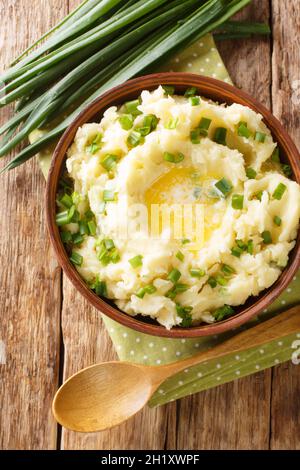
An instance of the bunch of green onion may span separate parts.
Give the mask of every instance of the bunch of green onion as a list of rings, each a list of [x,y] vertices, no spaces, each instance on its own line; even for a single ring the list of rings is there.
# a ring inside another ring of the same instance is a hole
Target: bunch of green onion
[[[228,37],[246,37],[251,33],[269,34],[269,26],[229,21],[232,16],[252,1],[250,0],[84,0],[77,9],[72,12],[60,23],[20,55],[7,71],[0,76],[0,82],[4,85],[0,89],[0,108],[16,102],[13,116],[0,129],[0,133],[3,137],[0,143],[0,157],[5,156],[20,143],[26,140],[33,130],[42,128],[49,131],[34,143],[25,147],[19,154],[8,163],[2,171],[14,168],[28,160],[59,137],[81,110],[106,90],[142,73],[151,71],[157,64],[191,44],[209,32],[219,31],[218,36],[221,40]]]

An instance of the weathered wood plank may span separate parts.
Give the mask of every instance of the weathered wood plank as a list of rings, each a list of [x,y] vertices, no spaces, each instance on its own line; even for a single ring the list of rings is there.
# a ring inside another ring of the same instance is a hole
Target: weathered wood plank
[[[64,301],[62,315],[62,327],[65,349],[65,361],[64,374],[66,378],[79,369],[95,362],[111,360],[116,357],[112,343],[97,311],[87,304],[64,277]],[[139,415],[123,425],[110,431],[89,435],[77,434],[66,430],[62,431],[62,448],[67,449],[163,449],[169,432],[173,433],[168,427],[168,421],[176,412],[176,405],[172,404],[155,410],[146,409]],[[79,0],[69,0],[70,10],[79,4]]]
[[[255,97],[267,106],[270,106],[270,92],[271,66],[270,59],[271,55],[270,38],[257,37],[257,38],[219,42],[218,48],[235,85]],[[245,19],[269,23],[270,19],[269,0],[254,0],[250,5],[237,15],[236,19]]]
[[[259,450],[268,449],[269,441],[269,420],[270,390],[270,374],[260,373],[250,377],[242,379],[184,399],[179,404],[178,416],[177,449],[195,450],[199,449],[214,450],[223,450],[252,449]]]
[[[300,45],[300,4],[298,0],[292,0],[285,2],[278,0],[273,0],[272,16],[274,43],[272,63],[273,80],[272,85],[272,92],[273,112],[290,132],[299,148],[300,142],[300,119],[299,115],[300,97],[300,57],[299,53]],[[272,400],[271,445],[271,449],[300,449],[300,367],[288,363],[274,368],[272,384]]]
[[[177,447],[187,449],[267,449],[269,445],[269,428],[271,372],[269,370],[184,399],[178,405],[178,412]],[[244,41],[227,41],[218,45],[225,63],[235,84],[251,94],[268,106],[270,105],[270,91],[271,63],[270,59],[271,51],[270,40],[248,39]],[[250,19],[269,22],[269,2],[265,0],[256,0],[237,17]]]
[[[1,267],[0,302],[1,307],[0,324],[0,337],[6,344],[7,364],[1,366],[0,393],[0,448],[5,449],[56,449],[56,436],[57,426],[51,414],[51,402],[58,382],[60,330],[60,271],[51,250],[46,230],[44,212],[44,195],[45,183],[36,162],[32,161],[17,170],[1,176],[0,195],[1,231],[0,251]],[[1,68],[8,64],[14,57],[53,23],[53,19],[66,13],[64,0],[52,0],[50,4],[47,0],[0,0],[1,24],[0,32]],[[1,113],[1,121],[7,118],[9,112],[6,110]]]

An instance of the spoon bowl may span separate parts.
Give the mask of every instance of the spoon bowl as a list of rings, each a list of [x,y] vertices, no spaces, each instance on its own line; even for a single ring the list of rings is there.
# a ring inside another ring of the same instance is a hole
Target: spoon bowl
[[[91,432],[100,431],[117,425],[135,415],[148,401],[153,391],[153,385],[151,375],[147,374],[144,368],[136,364],[124,362],[109,362],[91,366],[70,377],[56,395],[53,404],[53,413],[58,422],[71,430],[83,432]]]

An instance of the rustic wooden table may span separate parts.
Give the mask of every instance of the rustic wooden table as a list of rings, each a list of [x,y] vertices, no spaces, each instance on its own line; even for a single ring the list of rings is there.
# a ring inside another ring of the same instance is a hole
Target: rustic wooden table
[[[15,171],[1,176],[0,193],[1,232],[0,242],[1,264],[0,302],[1,308],[0,339],[6,344],[6,365],[0,365],[0,448],[5,449],[256,449],[300,449],[300,369],[288,363],[154,410],[147,409],[127,423],[109,432],[85,435],[63,430],[56,424],[51,413],[51,402],[58,385],[72,373],[95,362],[109,360],[116,357],[109,337],[97,311],[89,306],[70,284],[57,264],[50,246],[45,224],[44,197],[45,183],[36,161],[32,161]],[[284,124],[296,141],[300,143],[299,115],[300,85],[300,0],[255,0],[242,16],[271,23],[273,35],[271,39],[257,39],[224,43],[220,45],[221,53],[235,83],[267,105]],[[0,34],[1,68],[8,64],[14,56],[78,4],[80,0],[0,0],[1,24]],[[9,115],[6,110],[1,113],[1,121]]]

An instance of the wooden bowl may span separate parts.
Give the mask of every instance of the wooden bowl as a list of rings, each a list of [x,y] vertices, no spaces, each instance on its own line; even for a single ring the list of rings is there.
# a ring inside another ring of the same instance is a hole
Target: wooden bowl
[[[291,139],[278,120],[261,104],[244,92],[232,86],[211,78],[187,73],[160,73],[137,78],[129,81],[104,93],[84,110],[74,121],[66,131],[60,140],[55,150],[47,184],[47,197],[46,201],[47,213],[47,222],[50,235],[57,257],[64,271],[77,289],[91,304],[104,314],[118,322],[128,327],[147,334],[171,338],[182,338],[206,336],[221,333],[237,327],[259,313],[275,300],[288,285],[296,274],[300,264],[300,239],[299,232],[296,246],[290,254],[288,265],[275,284],[268,289],[263,291],[258,297],[252,297],[242,306],[237,309],[237,314],[221,322],[210,325],[204,324],[189,328],[174,327],[171,331],[153,321],[141,316],[132,317],[122,312],[111,302],[98,297],[87,285],[69,260],[63,244],[55,221],[56,209],[56,196],[60,175],[64,169],[66,152],[74,139],[77,129],[87,122],[99,122],[105,110],[112,105],[119,105],[131,99],[135,99],[145,89],[150,90],[154,89],[159,85],[174,85],[177,93],[183,92],[187,87],[196,86],[200,94],[213,100],[222,103],[231,104],[235,102],[249,107],[264,116],[264,121],[271,131],[281,150],[282,160],[291,165],[295,180],[300,184],[300,160],[298,151]]]

